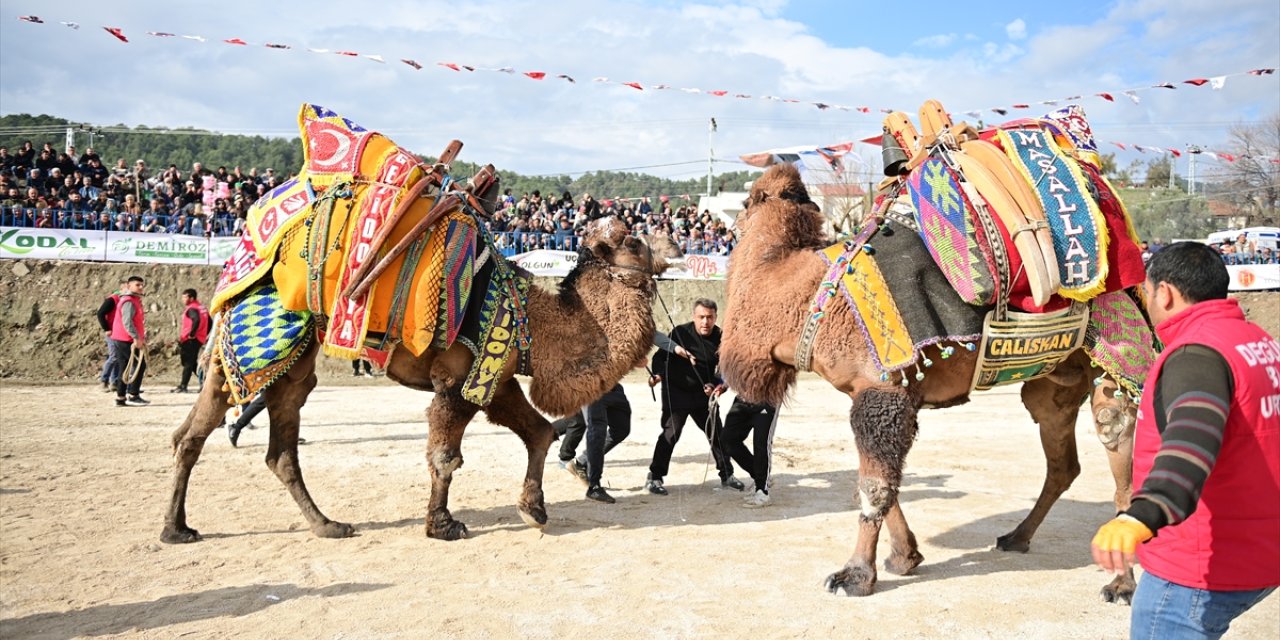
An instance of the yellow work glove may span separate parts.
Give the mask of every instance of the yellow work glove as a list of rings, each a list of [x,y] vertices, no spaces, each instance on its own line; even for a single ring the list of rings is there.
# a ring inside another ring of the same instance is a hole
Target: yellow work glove
[[[1154,537],[1154,533],[1138,520],[1125,514],[1121,514],[1101,527],[1093,539],[1091,545],[1092,556],[1095,563],[1108,572],[1123,573],[1136,564],[1136,552],[1137,545]]]

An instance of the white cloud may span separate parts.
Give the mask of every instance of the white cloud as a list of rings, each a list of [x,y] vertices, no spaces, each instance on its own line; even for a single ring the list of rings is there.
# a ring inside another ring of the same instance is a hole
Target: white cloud
[[[278,2],[255,5],[252,20],[237,12],[162,11],[158,0],[116,4],[79,1],[5,0],[0,28],[0,113],[48,113],[87,123],[207,128],[222,131],[295,136],[297,106],[305,101],[326,105],[416,151],[435,155],[451,137],[465,142],[462,158],[532,175],[706,160],[708,117],[717,118],[716,155],[723,159],[764,148],[840,142],[880,131],[880,107],[914,111],[923,100],[936,97],[954,112],[1135,87],[1276,65],[1275,25],[1280,22],[1280,4],[1219,0],[1234,8],[1224,12],[1193,9],[1194,1],[1123,0],[1098,23],[1039,23],[1031,35],[1021,20],[1005,25],[1009,40],[978,38],[960,26],[953,35],[904,30],[899,42],[917,42],[903,52],[825,42],[809,26],[786,19],[782,0],[635,2],[631,0],[478,0],[465,4],[390,0],[369,11],[336,10],[337,2],[317,0],[306,21]],[[1142,105],[1084,99],[1100,138],[1149,145],[1213,144],[1226,128],[1190,131],[1157,123],[1254,119],[1279,107],[1275,77],[1232,79],[1221,92],[1191,88],[1144,92]],[[132,41],[125,46],[96,28],[74,31],[55,24],[33,25],[12,19],[28,12],[54,20],[123,27]],[[544,81],[493,72],[453,72],[435,65],[439,61],[548,73]],[[384,55],[388,64],[304,51],[307,46]],[[150,29],[208,36],[205,44],[144,35]],[[696,177],[705,164],[651,170],[666,177]],[[811,102],[870,107],[871,113],[815,109]],[[595,76],[642,83],[645,91],[589,81]],[[726,98],[680,92],[679,88],[727,89]],[[258,44],[233,48],[219,42],[233,36]],[[289,52],[263,49],[267,41],[295,45]],[[420,72],[394,61],[413,57],[425,66]],[[765,95],[801,100],[801,105],[757,99]],[[578,79],[575,85],[553,77],[560,72]],[[652,89],[658,82],[673,86],[671,92]],[[884,23],[873,13],[864,25]]]
[[[1007,35],[1010,40],[1021,40],[1027,38],[1026,23],[1020,18],[1005,25],[1005,30]]]
[[[951,33],[946,34],[941,34],[924,37],[918,39],[913,42],[913,46],[917,47],[940,48],[946,47],[954,43],[957,39],[957,34]]]

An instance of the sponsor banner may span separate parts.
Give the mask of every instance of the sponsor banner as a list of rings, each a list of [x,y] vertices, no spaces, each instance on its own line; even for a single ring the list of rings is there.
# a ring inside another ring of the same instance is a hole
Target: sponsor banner
[[[19,259],[90,260],[103,260],[106,252],[105,233],[97,231],[85,231],[54,229],[0,227],[0,258]]]
[[[197,236],[109,231],[90,231],[0,227],[0,258],[27,259],[84,260],[168,264],[222,264],[231,254],[239,239],[222,237],[208,238]]]
[[[1280,289],[1280,264],[1259,264],[1255,265],[1226,265],[1230,276],[1229,291],[1242,291]]]
[[[543,250],[535,250],[510,257],[509,260],[538,276],[565,276],[577,263],[577,254],[569,251]],[[690,255],[685,257],[685,268],[671,268],[660,277],[664,279],[724,280],[726,275],[728,264],[728,256],[710,255]]]

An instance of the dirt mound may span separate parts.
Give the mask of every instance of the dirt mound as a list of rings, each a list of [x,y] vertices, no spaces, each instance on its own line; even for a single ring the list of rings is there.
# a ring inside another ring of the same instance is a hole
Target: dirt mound
[[[135,274],[146,279],[146,314],[148,337],[148,379],[143,387],[176,384],[181,369],[177,342],[182,311],[180,295],[185,288],[195,288],[204,302],[209,301],[222,267],[23,260],[0,262],[0,295],[7,303],[0,307],[0,378],[36,383],[67,382],[85,383],[98,378],[105,356],[105,344],[94,314],[104,298],[117,289],[120,280]],[[672,326],[664,310],[669,308],[676,323],[688,322],[693,300],[704,297],[723,302],[723,281],[665,281],[659,286],[664,302],[655,308],[655,320],[660,328]],[[349,362],[334,358],[319,358],[318,373],[325,379],[352,378]],[[558,278],[536,278],[538,285],[553,289]]]

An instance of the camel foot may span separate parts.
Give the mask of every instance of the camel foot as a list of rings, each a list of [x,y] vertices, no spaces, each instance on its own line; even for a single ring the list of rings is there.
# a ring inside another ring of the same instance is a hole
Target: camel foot
[[[1136,584],[1131,569],[1124,575],[1119,575],[1114,578],[1112,582],[1102,588],[1101,595],[1104,602],[1125,605],[1131,605],[1133,596],[1136,589]]]
[[[874,572],[865,567],[852,567],[846,566],[839,571],[828,576],[824,583],[824,587],[829,593],[854,597],[865,597],[874,593],[876,578]]]
[[[1024,553],[1028,552],[1030,547],[1030,541],[1021,539],[1017,537],[1015,531],[997,538],[996,548],[1003,551],[1014,551]]]
[[[430,538],[445,540],[449,541],[462,539],[467,537],[468,531],[465,523],[450,519],[438,522],[433,522],[429,521],[426,528],[426,535]]]
[[[196,542],[202,539],[197,530],[188,527],[166,526],[161,535],[161,541],[167,544],[182,544]]]
[[[531,527],[541,529],[546,525],[548,518],[545,509],[542,505],[530,506],[518,506],[518,513],[525,524]]]
[[[329,521],[310,528],[314,535],[321,538],[340,538],[351,537],[354,533],[355,529],[352,525],[333,521]]]
[[[884,565],[885,570],[894,575],[907,575],[923,561],[923,555],[914,549],[910,554],[901,554],[894,552],[885,560]]]

